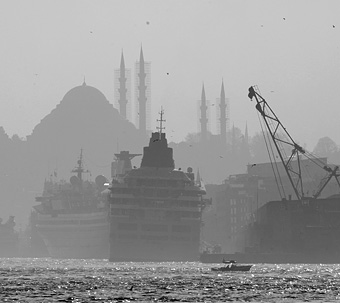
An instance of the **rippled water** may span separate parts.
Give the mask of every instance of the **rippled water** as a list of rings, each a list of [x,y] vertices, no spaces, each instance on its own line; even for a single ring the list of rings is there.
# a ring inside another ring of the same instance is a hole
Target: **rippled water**
[[[266,302],[337,302],[340,298],[340,265],[276,265],[262,264],[254,265],[249,272],[239,273],[220,273],[212,272],[210,268],[217,265],[194,263],[112,263],[101,260],[59,260],[49,259],[12,258],[8,259],[0,259],[0,302],[139,302],[216,302],[223,301]]]

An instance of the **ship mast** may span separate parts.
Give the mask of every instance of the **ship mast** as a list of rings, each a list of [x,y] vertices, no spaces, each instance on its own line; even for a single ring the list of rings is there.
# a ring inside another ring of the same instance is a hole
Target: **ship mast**
[[[162,131],[166,128],[164,127],[163,126],[163,122],[165,122],[167,121],[163,119],[164,111],[162,107],[161,106],[161,111],[159,112],[160,116],[160,119],[157,119],[157,122],[159,122],[159,127],[157,127],[159,134],[159,140],[161,140]]]
[[[85,172],[83,165],[83,149],[81,149],[79,158],[77,162],[78,165],[70,172],[77,173],[77,176],[80,181],[82,181],[82,174],[86,172],[90,172],[87,170]]]

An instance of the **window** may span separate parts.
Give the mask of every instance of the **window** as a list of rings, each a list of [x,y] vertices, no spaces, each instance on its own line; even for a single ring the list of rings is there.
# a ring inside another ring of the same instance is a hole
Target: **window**
[[[119,223],[118,225],[118,229],[121,230],[133,231],[137,230],[137,224],[125,223]]]
[[[191,227],[186,225],[173,225],[172,227],[172,231],[175,232],[187,232],[187,233],[191,232]]]

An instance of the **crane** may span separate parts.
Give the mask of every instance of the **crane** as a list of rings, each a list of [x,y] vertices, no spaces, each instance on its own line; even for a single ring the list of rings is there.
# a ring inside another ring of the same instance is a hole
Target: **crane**
[[[248,96],[252,101],[254,97],[256,101],[255,107],[263,119],[279,157],[287,174],[288,178],[298,200],[306,198],[304,192],[302,176],[301,157],[303,155],[315,164],[325,170],[327,174],[321,181],[318,187],[312,197],[316,199],[320,196],[323,190],[332,178],[334,177],[340,187],[339,177],[340,175],[338,166],[331,167],[325,163],[319,158],[316,157],[295,142],[269,105],[261,95],[257,86],[251,86],[248,90]],[[291,148],[290,154],[287,154],[287,149],[283,148],[287,146]]]

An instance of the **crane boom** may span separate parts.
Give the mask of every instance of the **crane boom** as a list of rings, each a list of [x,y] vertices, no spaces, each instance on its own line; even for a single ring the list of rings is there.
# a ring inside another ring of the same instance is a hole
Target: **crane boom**
[[[255,86],[251,86],[248,90],[248,97],[252,100],[254,97],[256,101],[256,109],[261,115],[263,119],[277,151],[280,159],[282,163],[298,200],[305,198],[303,187],[301,164],[300,159],[300,155],[303,155],[317,165],[325,170],[328,174],[321,182],[316,192],[313,196],[315,198],[319,197],[321,193],[332,177],[334,176],[340,188],[338,166],[332,168],[308,152],[298,144],[295,142],[266,101],[260,94],[258,88]],[[287,155],[285,150],[283,144],[292,147],[290,155]]]

